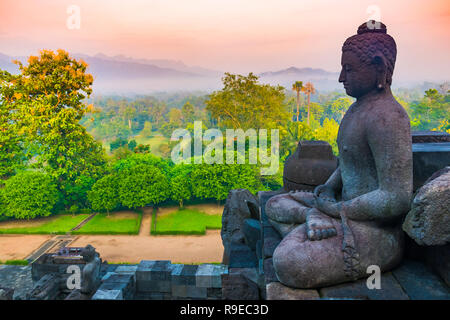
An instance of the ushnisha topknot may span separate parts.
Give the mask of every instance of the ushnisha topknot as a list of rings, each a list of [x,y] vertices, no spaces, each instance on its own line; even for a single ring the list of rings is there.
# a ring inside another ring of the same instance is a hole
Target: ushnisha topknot
[[[348,51],[352,51],[360,58],[363,63],[371,64],[375,56],[380,54],[384,56],[387,66],[387,83],[391,84],[392,80],[392,76],[395,64],[397,51],[396,44],[393,38],[387,34],[387,30],[386,25],[380,22],[376,22],[372,20],[364,23],[360,25],[357,31],[357,34],[350,37],[344,42],[342,49],[343,52]]]

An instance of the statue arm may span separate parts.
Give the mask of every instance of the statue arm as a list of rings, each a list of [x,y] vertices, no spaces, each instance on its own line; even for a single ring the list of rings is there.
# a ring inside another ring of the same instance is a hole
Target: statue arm
[[[341,172],[339,167],[337,167],[337,168],[333,173],[328,179],[325,184],[331,188],[337,193],[342,189],[342,185]]]
[[[338,218],[342,209],[344,210],[348,218],[354,220],[379,220],[393,218],[406,212],[409,210],[412,193],[412,156],[410,130],[409,120],[406,114],[392,112],[386,115],[381,115],[367,126],[367,140],[375,162],[378,182],[378,189],[362,195],[350,200],[336,203],[334,203],[317,198],[318,208],[326,214],[330,216]]]

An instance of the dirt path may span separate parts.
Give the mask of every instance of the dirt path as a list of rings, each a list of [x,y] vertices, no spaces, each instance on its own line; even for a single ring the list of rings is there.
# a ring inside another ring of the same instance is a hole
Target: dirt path
[[[222,260],[223,252],[223,247],[220,234],[220,230],[207,230],[206,235],[200,236],[149,236],[105,235],[81,235],[70,246],[80,247],[89,244],[95,247],[100,254],[102,259],[111,263],[116,262],[124,262],[137,263],[143,260],[170,260],[174,263],[196,263],[219,262]]]
[[[0,261],[13,260],[24,259],[31,253],[40,247],[41,245],[52,237],[51,235],[0,235]]]
[[[143,210],[143,215],[141,223],[140,230],[138,236],[142,237],[151,235],[150,234],[153,208],[151,207],[145,207]]]

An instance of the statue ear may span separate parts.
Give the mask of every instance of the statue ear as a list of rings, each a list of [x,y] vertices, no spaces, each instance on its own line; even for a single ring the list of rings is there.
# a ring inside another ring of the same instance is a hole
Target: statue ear
[[[387,66],[386,61],[383,55],[381,54],[376,54],[373,59],[373,62],[376,68],[377,74],[376,84],[378,89],[380,90],[384,89],[389,82],[390,82],[387,78]]]

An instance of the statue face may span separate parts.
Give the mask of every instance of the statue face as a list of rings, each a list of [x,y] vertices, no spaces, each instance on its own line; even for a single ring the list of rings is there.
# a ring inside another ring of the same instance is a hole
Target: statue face
[[[361,62],[358,56],[352,51],[344,51],[341,60],[342,69],[339,78],[339,82],[343,82],[347,95],[357,98],[363,96],[376,88],[377,76],[377,70],[374,64],[370,64]]]

